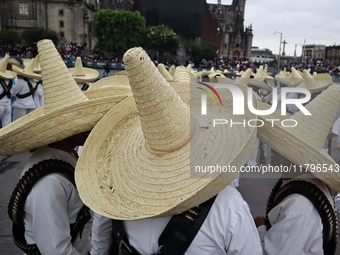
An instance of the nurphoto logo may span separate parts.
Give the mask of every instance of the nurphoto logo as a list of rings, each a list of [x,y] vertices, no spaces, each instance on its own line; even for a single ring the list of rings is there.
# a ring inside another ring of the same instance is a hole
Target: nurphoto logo
[[[216,89],[226,89],[231,92],[233,103],[232,109],[233,115],[239,115],[237,116],[245,115],[245,107],[248,107],[248,110],[255,115],[262,116],[270,115],[276,111],[278,107],[279,98],[280,100],[280,111],[282,116],[287,116],[287,105],[295,105],[305,116],[312,115],[303,105],[311,100],[311,94],[309,90],[305,88],[289,87],[283,87],[280,94],[278,94],[278,90],[275,86],[272,91],[272,103],[270,109],[255,109],[253,101],[253,91],[251,87],[248,87],[245,96],[241,88],[236,85],[226,84],[216,84],[213,86],[200,82],[198,83],[205,87],[195,87],[205,92],[204,94],[201,94],[201,115],[208,115],[207,102],[207,94],[217,106],[217,99],[220,103],[220,107],[224,107],[222,102],[222,98]],[[260,127],[264,125],[264,121],[261,119],[257,119],[245,120],[236,122],[231,119],[213,119],[213,126],[225,124],[234,125],[238,125],[254,127]],[[286,119],[266,119],[264,120],[270,122],[273,127],[275,122],[281,122],[282,127],[294,127],[298,124],[296,120],[288,118]],[[289,98],[286,96],[290,93],[296,93],[300,94],[299,98]]]

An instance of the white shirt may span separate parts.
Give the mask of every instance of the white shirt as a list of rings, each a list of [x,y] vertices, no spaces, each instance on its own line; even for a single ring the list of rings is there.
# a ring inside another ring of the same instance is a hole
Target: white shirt
[[[42,84],[39,84],[36,91],[35,92],[33,96],[33,99],[35,103],[35,108],[38,108],[44,105],[44,97],[43,88]]]
[[[51,174],[44,177],[35,184],[28,196],[25,205],[25,215],[24,219],[25,225],[25,238],[28,244],[36,244],[42,254],[65,255],[76,255],[80,254],[85,255],[89,250],[89,239],[90,229],[86,225],[82,234],[82,238],[77,237],[73,244],[71,243],[70,228],[70,224],[75,223],[79,211],[83,204],[74,185],[62,175],[58,174]],[[45,146],[36,150],[25,166],[22,174],[34,164],[47,159],[58,159],[63,160],[75,166],[77,160],[72,155],[66,152]]]
[[[279,204],[269,212],[268,217],[272,227],[267,231],[264,225],[258,227],[260,238],[263,246],[264,254],[273,255],[286,255],[290,254],[307,255],[317,255],[324,254],[322,246],[323,246],[323,225],[318,212],[310,200],[302,195],[298,194],[293,194],[288,196]],[[309,173],[296,178],[308,181],[313,183],[325,193],[332,205],[334,205],[330,194],[326,186],[321,180],[306,178],[306,176],[312,177]]]
[[[31,95],[27,97],[23,98],[18,98],[16,94],[23,95],[29,92],[30,92],[29,87],[27,83],[24,79],[19,78],[13,86],[13,96],[16,96],[16,99],[14,103],[13,104],[14,107],[19,108],[35,109],[36,107],[36,105],[33,99],[33,96]],[[32,86],[35,86],[36,84],[35,80],[29,79],[30,83],[31,81]]]
[[[7,106],[11,104],[11,98],[9,98],[5,95],[4,97],[0,99],[0,105],[5,105]],[[4,91],[3,87],[0,84],[0,93],[1,95]],[[9,84],[9,80],[7,80],[3,79],[3,80],[6,84],[7,85]],[[13,86],[12,87],[10,90],[10,91],[13,95]],[[13,79],[13,84],[14,86],[14,81]]]
[[[202,226],[185,253],[187,255],[201,255],[238,254],[242,255],[249,254],[253,255],[262,254],[262,251],[258,234],[248,205],[243,199],[240,193],[233,186],[228,186],[219,193]],[[162,217],[160,218],[151,218],[140,220],[128,221],[124,221],[125,228],[128,235],[130,244],[142,254],[153,254],[159,250],[158,239],[171,217]],[[104,255],[107,250],[104,246],[108,239],[103,236],[103,233],[112,233],[109,229],[111,222],[109,218],[105,220],[102,216],[98,221],[95,214],[93,223],[92,242],[93,248],[91,252],[92,255]],[[102,233],[100,237],[96,236],[96,233]],[[101,243],[97,240],[105,240]],[[99,227],[97,224],[103,224]]]

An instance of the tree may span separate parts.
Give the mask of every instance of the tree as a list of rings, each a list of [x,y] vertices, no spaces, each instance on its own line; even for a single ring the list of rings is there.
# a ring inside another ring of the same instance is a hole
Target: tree
[[[14,48],[16,44],[20,44],[20,37],[16,32],[8,30],[4,29],[6,30],[0,30],[0,46],[1,44],[3,48],[6,48],[6,50]]]
[[[174,55],[179,47],[179,44],[180,40],[178,35],[169,27],[164,25],[160,25],[158,26],[150,26],[147,28],[146,45],[149,49],[153,49],[158,51],[159,52],[160,62],[162,62],[163,58],[165,52],[169,52]]]
[[[54,45],[56,45],[56,47],[59,43],[59,38],[57,32],[56,32],[52,30],[40,27],[36,27],[34,28],[30,28],[23,31],[22,30],[21,37],[21,38],[24,42],[26,46],[30,46],[32,47],[36,46],[36,43],[41,40],[44,39],[49,39],[53,41]]]
[[[116,51],[120,52],[125,51],[133,47],[141,46],[143,43],[146,31],[146,22],[143,16],[139,12],[121,11],[105,9],[102,9],[95,12],[93,16],[92,26],[94,35],[97,40],[96,46],[100,49],[106,51]]]
[[[196,63],[201,63],[199,62],[203,59],[210,60],[215,58],[216,56],[217,47],[214,43],[206,41],[190,41],[186,46],[186,51],[190,53],[193,61]]]

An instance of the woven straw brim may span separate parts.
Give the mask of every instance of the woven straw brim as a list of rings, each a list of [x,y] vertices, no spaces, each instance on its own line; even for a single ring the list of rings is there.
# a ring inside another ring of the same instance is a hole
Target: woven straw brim
[[[84,91],[84,93],[87,97],[89,99],[96,99],[105,97],[109,97],[113,96],[118,97],[122,97],[122,99],[128,96],[132,95],[132,93],[131,88],[127,87],[122,87],[116,86],[118,87],[106,87],[94,89],[91,89]]]
[[[221,77],[224,78],[225,76],[221,73],[220,73],[214,72],[216,73],[212,73],[208,75],[209,79],[210,82],[214,82],[216,80],[217,82],[217,77]]]
[[[10,58],[8,61],[9,64],[18,66],[19,68],[21,66],[20,62],[18,60]],[[1,58],[0,60],[1,62]]]
[[[25,70],[18,67],[14,65],[15,66],[12,66],[13,71],[17,73],[17,75],[20,75],[27,78],[32,79],[40,80],[42,79],[42,75],[40,74],[34,73],[30,73]]]
[[[40,75],[41,71],[41,67],[39,63],[37,68],[36,64],[33,68],[33,70],[35,73],[39,73]],[[32,59],[24,59],[23,62],[24,67],[26,67],[28,65],[31,60]]]
[[[37,148],[50,143],[61,140],[72,135],[92,129],[95,125],[111,108],[122,100],[122,97],[107,97],[99,99],[91,100],[75,105],[70,106],[47,114],[44,113],[44,106],[43,106],[0,129],[0,155],[4,155],[9,156],[18,153]]]
[[[114,75],[127,75],[127,74],[126,70],[123,70],[118,72]]]
[[[258,80],[256,78],[252,78],[248,80],[248,86],[254,86],[258,88],[263,89],[270,92],[272,91],[272,87],[270,86],[265,82],[264,81]]]
[[[11,80],[14,79],[17,75],[16,73],[12,71],[7,70],[4,72],[0,72],[0,78],[7,80]]]
[[[237,177],[238,173],[219,173],[212,177],[207,173],[202,176],[190,175],[191,164],[203,166],[216,163],[235,166],[238,170],[245,163],[253,149],[256,136],[256,128],[224,127],[217,128],[217,134],[211,129],[200,128],[208,124],[214,116],[207,117],[197,116],[197,124],[191,132],[191,141],[179,149],[163,154],[151,153],[146,144],[134,98],[130,97],[117,105],[100,120],[91,133],[84,146],[76,168],[76,181],[79,193],[84,203],[97,213],[106,217],[123,220],[132,220],[177,214],[195,206],[215,195]],[[224,118],[236,118],[231,116],[231,100],[221,107],[214,106]],[[190,99],[200,104],[200,94]],[[248,113],[246,119],[256,117]],[[157,127],[154,132],[163,128]]]
[[[304,164],[309,164],[309,170],[313,167],[318,167],[319,170],[325,165],[328,169],[332,168],[333,171],[330,170],[325,172],[317,172],[320,170],[311,171],[312,174],[317,178],[323,181],[336,191],[340,193],[340,172],[337,172],[336,163],[325,151],[321,145],[318,149],[314,144],[314,138],[318,136],[318,132],[322,129],[322,123],[314,123],[314,127],[306,124],[306,120],[309,116],[298,120],[298,126],[304,127],[299,133],[291,132],[291,130],[298,127],[283,127],[280,125],[281,121],[275,121],[272,128],[272,121],[266,121],[266,119],[275,119],[282,120],[286,119],[285,116],[282,116],[279,111],[275,111],[275,113],[269,117],[267,116],[259,116],[259,118],[263,120],[265,125],[257,129],[257,134],[260,140],[298,166],[304,166]],[[319,111],[318,116],[329,116],[329,114],[325,108],[319,106],[318,111]],[[258,102],[258,109],[262,110],[270,108],[270,106],[262,102]],[[297,167],[297,172],[300,173],[300,168]],[[305,170],[303,169],[301,173],[304,173]],[[294,170],[292,167],[292,173]]]
[[[323,90],[327,88],[333,84],[333,80],[331,76],[328,74],[317,74],[317,75],[306,77],[305,78],[303,83],[298,86],[299,87],[305,88],[309,90],[312,94],[321,92]]]
[[[236,80],[230,79],[232,78],[224,77],[216,77],[218,83],[225,84],[230,84],[232,85],[237,84]]]
[[[83,69],[84,75],[74,75],[76,68],[68,68],[69,72],[73,75],[74,78],[77,83],[89,82],[97,80],[99,76],[99,72],[97,70],[90,68],[83,67]]]
[[[125,87],[130,88],[130,86],[128,78],[126,75],[113,75],[115,76],[111,76],[103,78],[102,78],[91,85],[89,89],[95,89],[107,87]]]
[[[277,76],[276,78],[279,83],[285,86],[290,87],[296,87],[302,83],[303,83],[304,79],[305,78],[288,78],[290,77],[284,78]]]
[[[170,81],[169,83],[174,89],[181,98],[186,104],[190,105],[190,82],[182,82]]]

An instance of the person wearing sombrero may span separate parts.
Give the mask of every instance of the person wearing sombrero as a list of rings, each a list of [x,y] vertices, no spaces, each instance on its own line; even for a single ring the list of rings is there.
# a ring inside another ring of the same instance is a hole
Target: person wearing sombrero
[[[40,79],[37,83],[37,87],[34,94],[33,95],[33,99],[37,108],[41,107],[44,103],[44,98],[42,82]],[[38,55],[33,58],[33,72],[37,74],[41,74],[41,67],[39,61],[39,55]],[[32,64],[30,64],[31,59],[25,59],[24,58],[23,63],[25,67]]]
[[[13,82],[16,77],[17,76],[15,72],[8,70],[7,71],[8,62],[10,58],[10,56],[9,55],[5,55],[5,57],[0,60],[0,113],[1,127],[4,127],[11,123],[12,115],[11,101],[13,89]]]
[[[276,111],[270,116],[260,117],[266,124],[258,129],[258,137],[273,149],[271,166],[283,166],[287,168],[282,173],[282,177],[273,188],[267,202],[266,217],[255,217],[265,254],[335,254],[337,230],[337,217],[334,207],[334,202],[331,193],[340,191],[340,171],[339,166],[334,160],[323,148],[325,141],[340,108],[340,89],[339,85],[332,84],[304,107],[312,114],[307,116],[300,110],[289,118],[298,124],[294,127],[283,127],[278,120],[273,126],[267,119],[274,119],[282,120],[286,118]],[[259,103],[260,109],[269,109],[268,105]]]
[[[112,227],[111,219],[125,228],[128,239],[120,243],[120,249],[131,247],[140,254],[154,254],[161,249],[158,243],[161,233],[174,216],[187,218],[190,224],[207,201],[213,204],[203,223],[185,248],[178,243],[170,245],[162,244],[162,252],[170,248],[172,254],[262,254],[258,235],[248,206],[236,189],[229,185],[239,173],[230,171],[213,173],[202,169],[211,165],[232,166],[237,169],[244,165],[254,145],[257,129],[250,127],[241,128],[221,126],[213,127],[211,118],[232,117],[232,100],[227,99],[222,106],[209,101],[207,106],[209,113],[201,116],[201,90],[194,87],[201,84],[195,83],[190,86],[190,107],[185,103],[159,71],[145,51],[140,47],[130,49],[125,53],[123,59],[133,95],[112,108],[94,128],[84,146],[76,170],[76,181],[81,198],[95,213],[92,236],[93,246],[91,254],[100,254],[98,250],[108,250],[107,240],[113,237],[110,234],[113,229],[114,233],[120,228]],[[255,118],[251,112],[246,111],[242,118]],[[241,117],[234,116],[236,121]]]
[[[33,111],[37,108],[34,100],[34,96],[40,83],[41,79],[41,74],[36,73],[33,71],[34,63],[34,58],[27,64],[24,69],[22,69],[14,65],[13,66],[13,71],[17,73],[17,78],[15,83],[13,87],[13,95],[15,98],[13,105],[14,109],[13,116],[13,120],[16,120],[29,113]]]
[[[99,72],[95,69],[94,69],[87,67],[83,67],[81,57],[77,57],[76,60],[75,66],[71,68],[68,68],[69,71],[73,76],[79,87],[84,91],[88,89],[89,87],[89,83],[97,80],[99,76]]]
[[[74,180],[74,168],[77,161],[77,156],[73,149],[79,145],[83,145],[90,131],[105,114],[116,104],[128,96],[124,94],[113,96],[91,93],[91,97],[87,97],[80,89],[69,71],[51,40],[41,40],[37,44],[40,59],[41,71],[41,77],[43,81],[45,101],[43,106],[14,121],[0,130],[0,155],[9,156],[28,151],[32,152],[23,169],[20,181],[14,190],[10,199],[8,213],[13,222],[13,235],[15,244],[27,254],[80,254],[85,255],[89,250],[89,238],[90,230],[87,222],[89,218],[89,211],[80,198]]]

